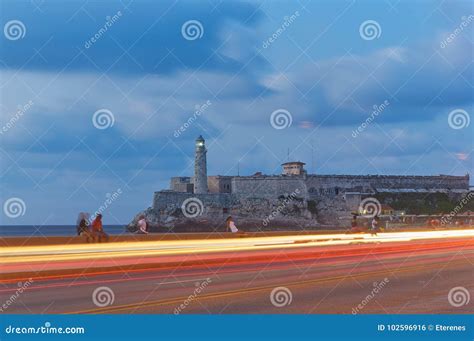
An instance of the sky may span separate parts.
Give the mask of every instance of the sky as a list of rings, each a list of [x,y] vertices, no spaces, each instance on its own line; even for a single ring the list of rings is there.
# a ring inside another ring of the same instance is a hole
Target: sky
[[[108,200],[104,224],[126,224],[140,211],[150,206],[155,191],[169,188],[170,176],[193,176],[194,141],[200,134],[205,138],[208,151],[208,175],[250,175],[258,171],[279,175],[282,161],[297,160],[305,162],[308,173],[335,174],[465,175],[473,173],[473,64],[474,7],[470,1],[222,1],[50,1],[38,0],[16,1],[0,0],[0,17],[3,33],[0,38],[0,196],[3,209],[0,215],[0,225],[33,225],[74,224],[79,211],[94,212]]]

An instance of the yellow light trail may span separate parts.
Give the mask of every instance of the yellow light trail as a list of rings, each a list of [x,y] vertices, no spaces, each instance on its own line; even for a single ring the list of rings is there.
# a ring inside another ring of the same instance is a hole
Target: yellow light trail
[[[379,233],[375,236],[368,234],[355,234],[297,235],[281,236],[222,239],[159,241],[122,242],[95,244],[56,245],[35,246],[5,247],[0,251],[0,264],[6,264],[32,262],[80,260],[89,259],[104,259],[113,257],[164,256],[190,254],[201,254],[228,251],[239,251],[298,248],[313,246],[347,245],[355,243],[384,243],[426,239],[437,239],[474,237],[474,229],[464,229],[462,230],[425,231]]]

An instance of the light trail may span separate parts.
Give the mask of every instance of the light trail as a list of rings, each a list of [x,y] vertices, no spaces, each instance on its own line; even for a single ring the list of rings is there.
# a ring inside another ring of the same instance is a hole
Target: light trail
[[[226,262],[224,268],[222,264],[202,264],[187,266],[182,264],[179,268],[190,272],[178,273],[173,274],[173,278],[175,278],[216,275],[213,269],[218,269],[219,275],[225,274],[240,273],[251,271],[268,272],[286,270],[295,268],[295,262],[298,262],[299,266],[306,266],[310,268],[322,265],[331,266],[331,271],[340,264],[342,258],[346,259],[345,264],[356,262],[360,262],[360,256],[364,256],[364,260],[378,260],[382,259],[389,260],[398,257],[400,253],[412,252],[413,248],[408,250],[402,246],[396,245],[401,248],[398,250],[383,250],[371,249],[368,255],[367,250],[363,249],[359,251],[353,249],[350,253],[337,254],[337,250],[331,253],[318,254],[316,263],[314,255],[289,259],[285,257],[281,259],[273,259],[276,254],[270,255],[271,263],[271,267],[262,266],[262,264],[268,264],[266,260],[258,257],[239,262]],[[45,282],[57,279],[63,280],[70,277],[77,278],[78,274],[68,274],[34,277],[35,285],[28,290],[58,287],[82,286],[85,285],[111,283],[121,283],[130,281],[154,279],[168,279],[170,274],[166,272],[177,268],[173,266],[158,269],[154,267],[138,269],[126,269],[127,274],[134,274],[134,277],[110,279],[89,280],[85,280],[70,282],[61,282],[42,285],[38,285],[38,282]],[[444,250],[449,253],[449,247],[463,247],[463,255],[474,254],[474,249],[471,250],[465,249],[466,243],[461,244],[457,243],[448,243],[448,245],[431,245],[428,248],[424,245],[417,250],[417,254],[428,255],[439,255],[440,250]],[[114,275],[124,273],[123,269],[112,270],[87,273],[87,276]],[[27,276],[4,280],[0,280],[0,283],[14,283],[27,280],[32,277]],[[446,260],[443,256],[435,258],[430,258],[430,262],[439,263]],[[16,287],[10,288],[0,289],[0,293],[5,292],[12,292],[18,289]],[[151,273],[155,273],[159,270],[159,274],[149,275]]]
[[[474,229],[429,231],[379,233],[375,236],[368,234],[356,234],[299,235],[222,239],[162,241],[118,242],[114,243],[92,244],[57,245],[9,247],[4,247],[0,252],[0,265],[52,261],[64,261],[94,259],[105,259],[125,257],[158,256],[164,256],[190,254],[201,254],[230,251],[240,251],[301,248],[315,246],[349,245],[356,243],[386,243],[416,240],[474,237]]]
[[[192,271],[195,276],[197,271],[204,270],[209,271],[210,267],[217,267],[220,273],[233,272],[223,270],[223,266],[248,267],[255,267],[256,270],[261,269],[262,264],[268,264],[269,259],[274,269],[276,264],[281,264],[284,270],[287,266],[287,262],[290,267],[294,267],[295,261],[312,266],[324,264],[335,264],[342,259],[346,259],[345,265],[355,259],[358,263],[361,257],[366,260],[371,259],[381,260],[381,258],[390,259],[404,253],[429,254],[456,249],[466,254],[474,252],[474,241],[471,237],[466,240],[458,238],[440,242],[435,241],[405,242],[390,244],[362,244],[354,249],[345,247],[325,248],[319,248],[319,252],[314,248],[292,249],[282,255],[282,251],[277,249],[269,250],[265,252],[253,251],[246,253],[233,253],[229,257],[229,253],[214,262],[208,263],[205,256],[199,257],[200,262],[185,263],[190,259],[195,259],[195,257],[181,256],[171,256],[179,257],[178,266],[181,270],[186,269]],[[105,260],[109,266],[116,266],[120,261],[120,268],[110,268],[87,272],[87,276],[95,276],[117,274],[124,272],[138,274],[152,273],[157,271],[175,271],[177,267],[175,257],[174,262],[170,263],[170,257],[159,257],[147,257],[142,259],[143,263],[132,261],[128,258]],[[7,279],[1,279],[1,273],[15,273],[23,271],[33,272],[33,265],[42,265],[42,263],[28,264],[19,264],[23,269],[14,264],[0,268],[0,283],[6,283],[24,281],[32,278],[31,274],[24,273],[18,277],[11,277]],[[99,264],[99,261],[93,260],[88,262],[62,262],[52,263],[47,267],[63,264],[67,266],[62,269],[79,269],[79,273],[83,275],[82,268],[107,266],[107,264]],[[35,282],[43,280],[62,279],[71,277],[76,278],[78,273],[46,274],[39,275],[37,272],[34,276]],[[145,264],[145,266],[134,269],[126,265],[138,265]],[[168,265],[157,267],[153,265],[163,263]],[[45,267],[40,267],[38,271],[43,271]],[[213,255],[209,253],[208,257]]]

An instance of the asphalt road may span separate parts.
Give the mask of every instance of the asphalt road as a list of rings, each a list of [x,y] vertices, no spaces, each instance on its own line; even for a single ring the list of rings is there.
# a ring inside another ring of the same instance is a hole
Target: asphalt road
[[[62,277],[17,278],[0,281],[0,303],[4,302],[3,313],[118,313],[199,314],[262,313],[277,314],[281,313],[304,314],[353,314],[470,313],[474,312],[474,276],[474,238],[452,238],[444,240],[420,240],[368,245],[302,246],[303,255],[294,249],[276,249],[253,251],[238,251],[237,256],[243,257],[240,262],[229,261],[236,253],[223,252],[213,253],[223,259],[220,263],[208,263],[204,260],[198,264],[135,270],[117,268],[110,274],[83,274],[77,273]],[[451,302],[447,299],[452,288]],[[116,264],[120,267],[120,260],[113,260]]]

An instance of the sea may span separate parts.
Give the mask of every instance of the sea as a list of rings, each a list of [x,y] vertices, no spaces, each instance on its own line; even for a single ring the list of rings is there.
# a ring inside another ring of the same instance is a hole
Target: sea
[[[11,226],[7,225],[0,225],[0,237],[29,237],[36,236],[34,237],[48,236],[76,236],[76,225],[44,225],[40,226],[30,225],[15,225]],[[104,231],[108,234],[113,235],[132,234],[128,232],[127,233],[125,225],[104,225]]]

